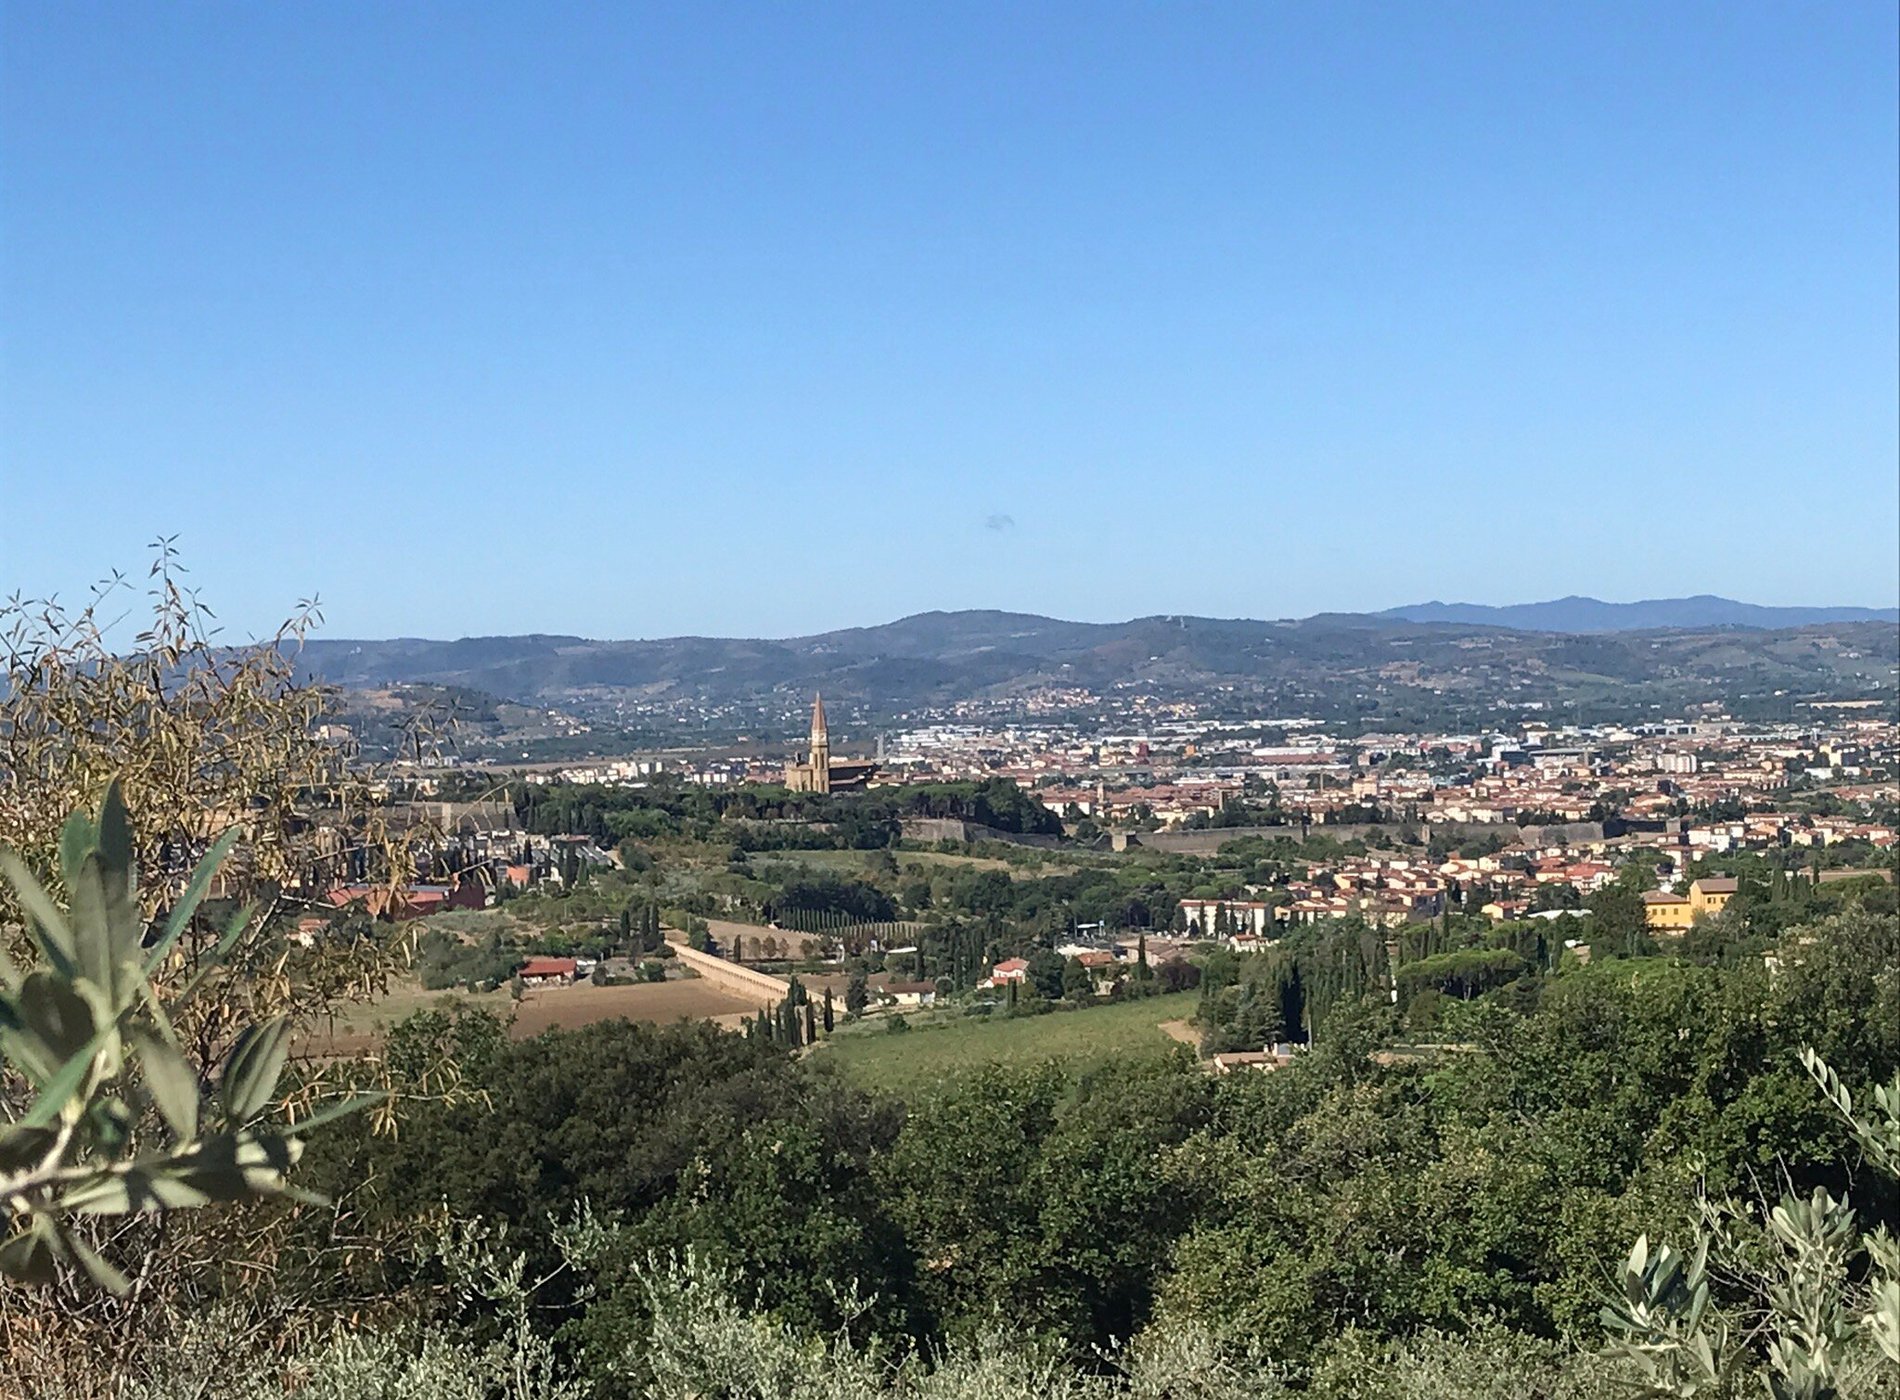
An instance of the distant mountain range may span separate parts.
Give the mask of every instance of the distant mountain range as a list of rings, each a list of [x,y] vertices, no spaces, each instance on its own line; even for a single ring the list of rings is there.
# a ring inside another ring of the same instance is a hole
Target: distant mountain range
[[[301,655],[309,672],[348,688],[371,689],[414,683],[463,687],[504,699],[625,715],[686,705],[778,714],[820,690],[868,713],[894,714],[976,700],[1006,704],[1070,690],[1142,692],[1228,706],[1238,712],[1413,721],[1482,715],[1499,703],[1569,706],[1574,714],[1679,712],[1681,705],[1773,696],[1772,712],[1790,712],[1798,697],[1891,697],[1900,638],[1894,611],[1753,609],[1716,599],[1620,605],[1573,599],[1521,609],[1474,609],[1480,616],[1405,616],[1458,605],[1434,604],[1382,614],[1327,614],[1291,622],[1164,616],[1113,623],[1081,623],[996,611],[931,612],[880,625],[778,640],[687,637],[616,642],[545,634],[457,639],[310,640]],[[1783,619],[1791,612],[1806,626],[1765,628],[1742,617]],[[1711,617],[1670,627],[1656,618]],[[1498,618],[1545,618],[1540,628]]]
[[[1900,609],[1853,607],[1781,607],[1750,604],[1712,595],[1615,603],[1575,595],[1545,602],[1499,606],[1434,601],[1386,610],[1376,616],[1425,623],[1463,623],[1541,632],[1584,633],[1687,628],[1740,627],[1760,629],[1790,628],[1837,622],[1900,622]]]

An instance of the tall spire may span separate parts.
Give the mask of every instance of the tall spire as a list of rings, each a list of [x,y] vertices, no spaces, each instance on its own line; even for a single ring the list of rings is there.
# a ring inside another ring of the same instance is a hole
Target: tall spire
[[[815,694],[812,715],[809,762],[811,792],[830,793],[830,765],[828,728],[821,695]]]

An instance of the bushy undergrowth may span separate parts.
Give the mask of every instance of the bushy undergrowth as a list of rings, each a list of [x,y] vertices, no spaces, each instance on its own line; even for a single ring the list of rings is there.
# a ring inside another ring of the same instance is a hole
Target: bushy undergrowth
[[[1011,1333],[1004,1323],[931,1356],[899,1356],[880,1344],[799,1332],[743,1300],[731,1276],[689,1257],[645,1266],[641,1274],[654,1309],[640,1341],[610,1367],[614,1378],[641,1400],[1159,1400],[1262,1400],[1301,1393],[1322,1400],[1602,1400],[1625,1394],[1610,1363],[1493,1329],[1458,1338],[1433,1332],[1398,1345],[1348,1331],[1303,1381],[1266,1358],[1225,1345],[1199,1324],[1157,1324],[1127,1346],[1103,1352],[1090,1367],[1067,1362]],[[230,1338],[248,1334],[252,1318],[221,1308],[179,1323],[165,1345],[132,1360],[105,1391],[94,1388],[104,1377],[75,1377],[36,1393],[43,1400],[90,1400],[108,1392],[117,1400],[301,1400],[577,1400],[588,1392],[552,1347],[529,1327],[512,1327],[485,1344],[452,1329],[337,1332],[271,1364],[232,1365]]]
[[[1079,1364],[1025,1339],[1000,1318],[988,1329],[929,1353],[902,1353],[877,1340],[854,1342],[848,1325],[828,1334],[796,1330],[751,1301],[731,1274],[694,1256],[648,1261],[634,1270],[650,1308],[637,1337],[616,1356],[596,1360],[588,1376],[533,1326],[534,1288],[524,1280],[523,1259],[466,1232],[445,1239],[441,1263],[459,1290],[496,1309],[502,1325],[479,1338],[470,1328],[447,1325],[334,1331],[275,1357],[261,1346],[234,1364],[232,1339],[258,1336],[261,1320],[233,1305],[169,1321],[161,1342],[116,1363],[110,1375],[81,1370],[35,1381],[35,1400],[560,1400],[583,1400],[603,1384],[633,1400],[1261,1400],[1302,1395],[1312,1400],[1614,1400],[1658,1394],[1627,1361],[1525,1336],[1488,1322],[1458,1335],[1432,1330],[1398,1341],[1352,1328],[1323,1344],[1311,1366],[1287,1367],[1198,1323],[1158,1322],[1130,1342]],[[1835,1400],[1897,1400],[1900,1372],[1869,1345],[1844,1354]],[[1735,1400],[1766,1393],[1759,1375],[1740,1372],[1695,1392],[1709,1400]],[[584,1253],[588,1224],[569,1236]]]

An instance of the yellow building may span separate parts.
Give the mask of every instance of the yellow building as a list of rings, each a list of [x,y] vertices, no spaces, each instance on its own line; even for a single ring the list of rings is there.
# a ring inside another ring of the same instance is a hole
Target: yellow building
[[[1664,890],[1646,891],[1642,897],[1645,907],[1645,925],[1651,931],[1681,931],[1689,926],[1693,919],[1689,897]]]
[[[1696,918],[1721,911],[1735,894],[1738,881],[1732,877],[1705,877],[1692,882],[1686,895],[1660,890],[1643,894],[1646,926],[1653,931],[1680,931],[1688,928]]]
[[[1733,877],[1705,877],[1692,882],[1690,889],[1692,916],[1720,912],[1737,892],[1739,882]]]

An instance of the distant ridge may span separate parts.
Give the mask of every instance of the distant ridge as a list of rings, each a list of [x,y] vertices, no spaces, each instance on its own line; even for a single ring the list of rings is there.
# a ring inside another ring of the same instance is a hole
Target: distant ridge
[[[1242,695],[1262,713],[1434,713],[1507,694],[1524,701],[1652,706],[1766,693],[1784,707],[1798,698],[1890,695],[1900,642],[1895,610],[1755,608],[1714,598],[1627,604],[1570,599],[1518,608],[1474,608],[1437,604],[1385,614],[1332,614],[1278,622],[1168,615],[1097,624],[997,611],[927,612],[879,625],[790,638],[673,637],[617,641],[544,634],[435,640],[308,639],[300,649],[303,669],[336,685],[364,690],[411,682],[462,687],[510,700],[597,703],[612,709],[660,704],[809,704],[810,693],[899,710],[1050,690],[1140,688],[1148,693],[1196,699]]]
[[[1389,609],[1374,616],[1418,623],[1447,623],[1503,627],[1515,630],[1579,634],[1645,630],[1721,627],[1777,629],[1845,622],[1900,622],[1900,608],[1761,606],[1712,595],[1618,603],[1575,595],[1551,601],[1499,606],[1435,601]]]

